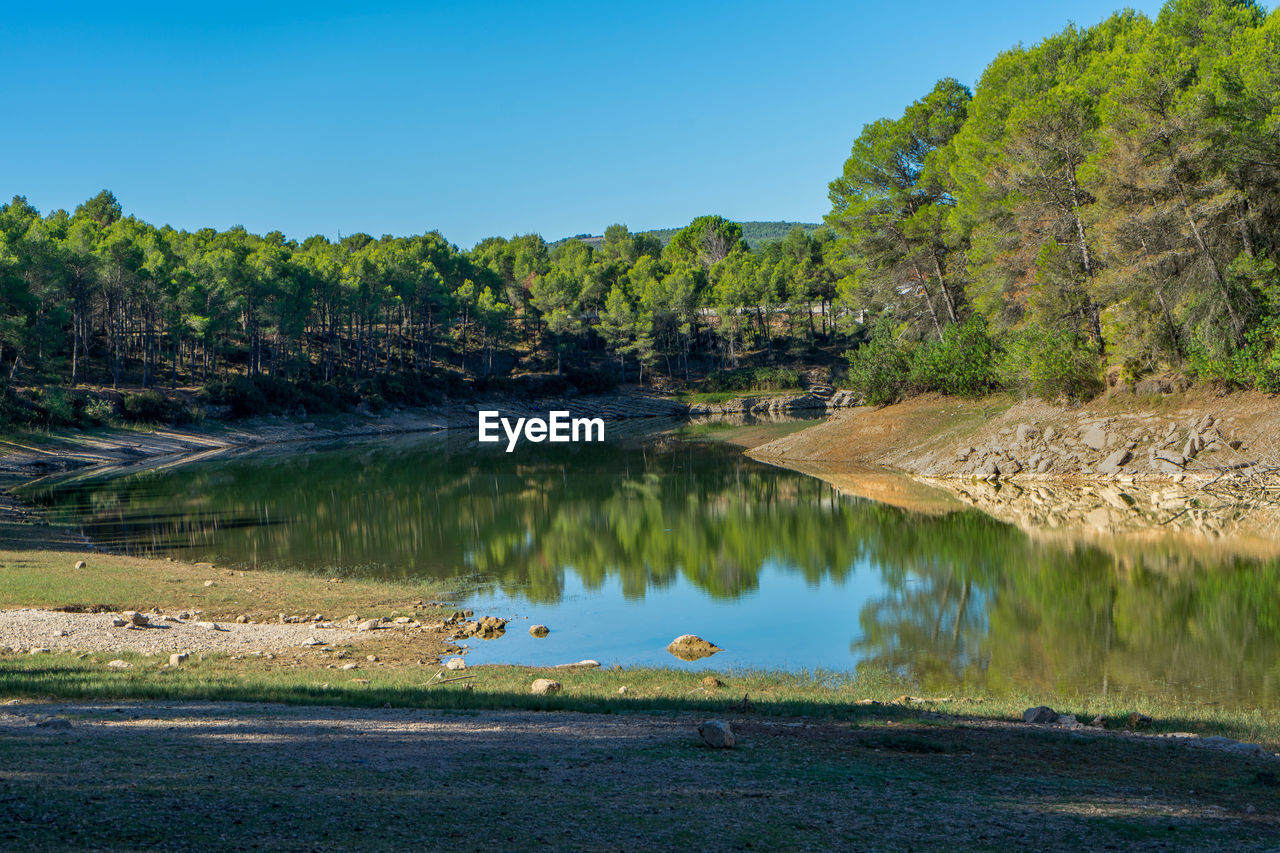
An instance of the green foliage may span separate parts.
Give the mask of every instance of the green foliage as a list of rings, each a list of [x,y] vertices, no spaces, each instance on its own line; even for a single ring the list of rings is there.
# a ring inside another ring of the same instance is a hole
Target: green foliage
[[[125,393],[121,407],[121,414],[128,421],[139,423],[154,423],[167,424],[188,422],[194,419],[194,413],[190,406],[180,399],[166,395],[154,390],[149,390],[138,393]]]
[[[876,328],[870,340],[845,355],[849,363],[846,385],[860,396],[867,405],[888,405],[901,399],[908,392],[912,358],[910,346],[902,343],[888,324],[882,324]]]
[[[779,391],[800,388],[800,377],[795,371],[780,367],[756,367],[715,371],[711,372],[703,382],[703,388],[709,392]]]
[[[980,315],[976,315],[962,324],[948,326],[942,341],[928,341],[917,346],[911,356],[909,384],[917,392],[934,392],[956,396],[973,397],[985,395],[1001,387],[998,366],[1001,351],[996,342],[989,336],[985,319]]]
[[[1046,399],[1065,398],[1078,401],[1090,399],[1102,390],[1101,362],[1090,341],[1078,332],[1032,327],[1010,336],[1006,344],[1001,372],[1007,387]]]

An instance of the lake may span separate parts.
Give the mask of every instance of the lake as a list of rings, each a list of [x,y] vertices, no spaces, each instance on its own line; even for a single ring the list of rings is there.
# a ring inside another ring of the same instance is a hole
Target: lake
[[[753,461],[725,442],[634,424],[630,435],[599,444],[519,446],[514,454],[452,433],[323,445],[277,447],[156,469],[46,481],[24,489],[20,497],[43,508],[51,522],[77,525],[94,543],[111,550],[253,568],[264,567],[441,581],[475,611],[516,619],[500,640],[470,642],[470,663],[556,664],[592,657],[607,665],[854,671],[867,666],[913,676],[925,691],[965,685],[1037,689],[1056,694],[1173,694],[1199,701],[1248,706],[1271,704],[1280,696],[1280,562],[1150,541],[1128,548],[1036,537],[973,509],[929,516],[842,494],[820,479]],[[669,640],[693,632],[726,649],[712,658],[686,664],[664,651]],[[547,639],[530,638],[528,624],[550,625]]]

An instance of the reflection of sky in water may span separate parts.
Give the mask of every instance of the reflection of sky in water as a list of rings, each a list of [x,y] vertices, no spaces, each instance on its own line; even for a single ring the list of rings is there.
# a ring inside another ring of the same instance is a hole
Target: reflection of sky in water
[[[25,493],[55,519],[77,524],[95,541],[142,554],[171,555],[232,565],[304,568],[436,580],[478,613],[517,618],[501,640],[469,640],[470,661],[554,665],[589,658],[611,665],[850,671],[864,663],[914,675],[925,691],[968,681],[1021,690],[1167,692],[1258,707],[1280,698],[1280,562],[1187,552],[1176,540],[1154,538],[1128,550],[1041,540],[975,511],[925,516],[839,495],[819,479],[747,460],[733,447],[642,435],[612,444],[485,454],[446,435],[241,454],[162,471],[50,481]],[[701,635],[726,651],[698,662],[681,662],[664,648],[684,632]],[[534,640],[526,631],[535,622],[550,626],[551,636]]]
[[[863,561],[843,582],[827,578],[813,585],[772,560],[761,570],[758,588],[731,600],[712,598],[682,576],[669,587],[648,590],[642,600],[624,598],[620,578],[612,577],[599,590],[586,590],[575,574],[566,572],[564,597],[559,604],[531,604],[518,595],[480,595],[467,599],[467,606],[482,614],[516,618],[500,641],[469,640],[468,662],[552,665],[591,658],[605,665],[658,665],[692,669],[717,668],[851,670],[862,656],[851,651],[851,643],[860,637],[858,615],[866,603],[884,593],[879,574]],[[664,649],[673,638],[686,633],[694,633],[726,649],[706,659],[684,663]],[[529,625],[546,624],[553,633],[539,640],[527,634]]]

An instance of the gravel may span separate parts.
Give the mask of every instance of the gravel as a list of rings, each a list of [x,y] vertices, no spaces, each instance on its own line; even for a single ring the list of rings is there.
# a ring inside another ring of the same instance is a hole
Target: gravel
[[[328,623],[269,624],[245,624],[233,622],[212,622],[150,614],[150,626],[137,628],[113,627],[112,620],[120,614],[104,613],[72,613],[35,609],[0,610],[0,648],[19,651],[38,649],[54,651],[133,652],[143,654],[168,654],[176,652],[224,652],[233,653],[278,651],[322,643],[352,643],[369,635],[358,637],[349,628]]]

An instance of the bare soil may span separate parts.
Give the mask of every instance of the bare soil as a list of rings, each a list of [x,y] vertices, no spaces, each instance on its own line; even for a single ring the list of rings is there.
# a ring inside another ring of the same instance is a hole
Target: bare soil
[[[1033,726],[925,719],[896,723],[730,718],[739,742],[733,750],[713,750],[701,744],[693,715],[406,711],[209,703],[14,703],[0,708],[0,845],[30,849],[203,849],[340,850],[372,848],[610,850],[675,849],[720,850],[1007,850],[1012,849],[1273,850],[1280,846],[1280,794],[1277,760],[1189,748],[1168,740],[1056,732]]]

